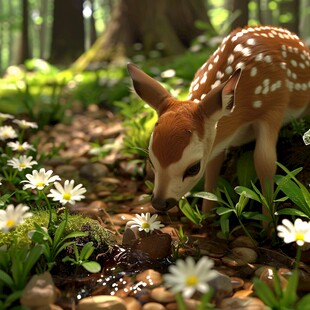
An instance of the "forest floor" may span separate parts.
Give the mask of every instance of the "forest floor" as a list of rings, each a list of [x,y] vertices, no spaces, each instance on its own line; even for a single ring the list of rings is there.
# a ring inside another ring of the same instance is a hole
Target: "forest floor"
[[[33,138],[40,138],[39,152],[50,152],[54,146],[61,146],[58,156],[48,160],[43,164],[63,178],[76,180],[87,188],[86,199],[72,207],[70,211],[74,213],[82,213],[97,220],[115,236],[115,249],[110,253],[97,253],[98,260],[103,266],[101,274],[70,274],[70,270],[65,273],[55,267],[52,271],[54,282],[61,292],[57,304],[64,309],[75,309],[80,299],[88,296],[101,295],[110,295],[120,297],[126,304],[128,310],[151,309],[177,309],[174,295],[164,288],[162,277],[174,259],[179,244],[178,253],[179,257],[206,255],[214,261],[215,267],[222,275],[213,286],[215,291],[213,301],[217,309],[265,309],[263,302],[256,296],[253,287],[253,277],[259,277],[272,288],[274,275],[278,273],[283,289],[287,284],[287,278],[294,263],[295,248],[291,245],[281,249],[273,247],[266,236],[256,247],[239,229],[228,241],[220,237],[220,225],[209,220],[202,228],[193,224],[187,220],[177,207],[173,208],[166,214],[160,214],[158,218],[165,226],[161,231],[170,235],[174,246],[174,251],[166,257],[153,258],[140,251],[132,251],[122,246],[122,237],[126,223],[137,214],[149,212],[153,214],[157,213],[148,202],[143,204],[138,200],[140,196],[149,192],[142,176],[134,176],[136,165],[121,152],[124,131],[119,118],[109,111],[101,110],[96,106],[90,106],[87,111],[76,111],[70,125],[60,124],[45,128]],[[309,251],[302,253],[301,273],[299,287],[300,297],[310,291],[310,258]],[[105,144],[108,140],[113,150],[105,157],[95,160],[89,153],[92,143]],[[196,309],[198,295],[187,302],[188,309]],[[181,225],[187,238],[181,245],[178,237]],[[252,229],[258,237],[262,232],[254,225]]]

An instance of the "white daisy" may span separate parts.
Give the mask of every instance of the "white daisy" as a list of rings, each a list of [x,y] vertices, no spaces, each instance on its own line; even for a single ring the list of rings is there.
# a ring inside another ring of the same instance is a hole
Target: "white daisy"
[[[23,142],[21,145],[19,141],[15,141],[17,142],[10,142],[6,144],[14,151],[16,151],[21,152],[30,150],[35,151],[35,149],[32,145],[27,142]]]
[[[0,210],[0,230],[1,230],[5,233],[13,229],[20,224],[24,222],[25,218],[31,217],[32,213],[31,212],[27,212],[29,209],[29,207],[21,204],[17,205],[15,209],[14,207],[15,206],[11,204],[7,206],[6,210]]]
[[[76,201],[80,201],[82,199],[86,197],[83,195],[86,191],[82,184],[78,184],[78,185],[74,187],[74,180],[68,181],[70,180],[66,180],[64,183],[64,187],[58,182],[57,181],[54,185],[56,189],[51,189],[50,192],[51,193],[46,196],[53,198],[53,201],[59,201],[63,206],[67,203],[74,205]]]
[[[20,128],[24,129],[31,128],[38,128],[38,125],[37,124],[33,122],[29,122],[25,120],[19,120],[16,119],[12,121],[17,124]]]
[[[299,218],[295,220],[294,224],[289,221],[290,220],[285,219],[282,221],[282,225],[278,225],[277,228],[278,232],[278,236],[284,239],[284,242],[287,243],[296,242],[298,246],[303,246],[305,242],[306,243],[310,243],[310,222],[303,221]]]
[[[14,117],[14,116],[10,114],[0,113],[0,120],[3,121],[9,119],[13,119]]]
[[[13,158],[7,161],[7,164],[12,167],[21,171],[28,168],[32,168],[32,166],[38,164],[38,162],[34,160],[31,160],[34,158],[31,156],[27,157],[26,155],[22,155],[18,158]]]
[[[154,230],[158,230],[162,227],[165,226],[159,222],[161,221],[156,221],[156,219],[158,215],[156,214],[152,215],[152,217],[150,217],[150,213],[148,212],[149,213],[138,215],[140,214],[136,214],[136,218],[134,218],[127,223],[128,227],[133,228],[137,227],[139,230],[140,231],[150,232]]]
[[[166,286],[174,293],[182,293],[183,298],[189,298],[197,291],[204,293],[208,292],[209,288],[208,282],[213,279],[217,277],[217,272],[211,269],[214,265],[213,261],[207,257],[203,257],[195,264],[193,257],[187,257],[185,261],[180,259],[176,261],[176,265],[169,266],[169,274],[165,274],[163,277]]]
[[[4,125],[6,126],[1,126],[0,129],[0,140],[13,139],[17,137],[17,135],[15,131],[12,126],[10,126]]]
[[[56,181],[60,181],[61,180],[59,176],[57,175],[50,177],[53,173],[53,171],[51,170],[45,171],[45,169],[41,167],[40,171],[35,170],[31,172],[33,173],[31,174],[27,174],[26,176],[27,180],[24,180],[20,182],[23,183],[28,183],[23,186],[24,190],[29,188],[34,189],[43,190],[44,187]]]

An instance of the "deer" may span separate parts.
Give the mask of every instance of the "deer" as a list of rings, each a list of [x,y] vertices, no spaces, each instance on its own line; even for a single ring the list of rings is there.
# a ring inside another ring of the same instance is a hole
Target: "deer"
[[[197,71],[190,85],[187,100],[177,100],[158,82],[132,63],[126,64],[136,94],[157,112],[158,120],[151,135],[149,145],[149,156],[154,172],[154,186],[151,205],[158,211],[165,212],[177,204],[180,199],[196,185],[201,178],[205,178],[204,191],[211,192],[215,191],[218,178],[227,150],[231,147],[238,147],[255,140],[254,155],[254,165],[263,193],[267,192],[267,186],[273,187],[273,178],[276,172],[277,151],[276,146],[281,127],[292,120],[309,114],[310,96],[310,50],[295,34],[286,29],[268,26],[256,26],[236,29],[226,36],[213,54]],[[202,207],[203,212],[211,212],[215,203],[204,199]]]

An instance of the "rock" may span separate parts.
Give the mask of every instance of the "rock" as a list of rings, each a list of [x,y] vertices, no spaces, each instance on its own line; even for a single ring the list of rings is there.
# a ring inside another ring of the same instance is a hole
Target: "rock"
[[[84,298],[79,301],[77,309],[80,310],[127,310],[125,302],[120,298],[115,296],[105,295],[99,295],[97,296],[93,296]]]
[[[125,297],[124,299],[123,297],[123,301],[124,301],[126,305],[126,309],[129,310],[141,310],[142,308],[141,304],[133,297]]]
[[[159,288],[154,288],[151,292],[151,298],[156,301],[162,303],[167,303],[175,301],[175,299],[174,294],[169,291],[163,287],[157,287]]]
[[[232,277],[230,278],[231,280],[232,288],[235,289],[241,289],[239,288],[243,287],[244,283],[244,280],[240,278],[236,277]]]
[[[140,251],[144,253],[148,254],[149,258],[153,260],[159,259],[167,257],[171,255],[171,244],[172,240],[170,235],[163,233],[162,234],[159,230],[159,233],[149,235],[149,236],[142,238],[137,239],[133,246],[132,245],[133,250]]]
[[[55,174],[60,176],[63,179],[74,179],[77,177],[78,173],[76,167],[75,167],[71,165],[59,165],[61,166],[57,166],[54,171]]]
[[[109,171],[107,167],[105,165],[98,163],[88,163],[90,164],[83,165],[80,170],[80,176],[90,181],[94,181],[107,175]]]
[[[253,294],[253,290],[239,290],[235,292],[233,296],[235,298],[243,298],[248,297]]]
[[[231,246],[232,248],[239,247],[243,247],[254,248],[258,245],[257,244],[254,239],[254,245],[253,242],[248,236],[246,236],[243,235],[238,237],[231,242]]]
[[[209,282],[210,287],[212,287],[214,291],[213,296],[216,300],[221,300],[226,297],[229,296],[231,296],[233,291],[232,283],[231,279],[227,276],[219,272],[218,273],[217,277],[213,279],[210,281]]]
[[[22,296],[20,300],[21,305],[28,308],[32,309],[42,307],[47,307],[50,305],[55,303],[57,296],[58,291],[54,284],[53,280],[49,272],[45,272],[45,273],[33,276],[28,283],[25,288]]]
[[[243,310],[266,310],[268,309],[264,304],[262,301],[257,298],[245,297],[247,298],[235,298],[231,297],[233,298],[227,298],[222,300],[220,304],[220,309],[224,309],[229,310],[233,309],[238,310],[242,309]]]
[[[127,213],[117,213],[119,214],[112,215],[107,219],[115,225],[124,226],[125,226],[129,220],[130,221],[133,217],[133,216]]]
[[[152,269],[148,269],[140,273],[136,276],[136,281],[146,283],[146,287],[153,288],[159,286],[161,283],[162,285],[162,275],[158,272]]]
[[[225,265],[233,267],[238,266],[245,266],[249,264],[250,263],[254,263],[257,259],[257,253],[253,249],[245,247],[237,247],[232,249],[232,253],[223,257],[222,256],[222,261]]]
[[[272,268],[266,267],[262,272],[260,276],[260,279],[264,282],[272,289],[274,289],[274,284],[275,270]],[[281,287],[284,288],[286,287],[287,283],[287,279],[283,277],[284,276],[278,274],[278,279],[279,277]]]
[[[144,304],[142,308],[142,310],[165,310],[165,308],[162,304],[154,302],[151,302]]]

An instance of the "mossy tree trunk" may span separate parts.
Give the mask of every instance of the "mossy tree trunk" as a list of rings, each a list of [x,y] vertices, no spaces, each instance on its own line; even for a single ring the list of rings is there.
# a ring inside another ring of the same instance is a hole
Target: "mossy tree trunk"
[[[120,58],[133,56],[134,50],[135,43],[140,43],[142,48],[141,52],[146,54],[161,45],[161,50],[164,55],[173,55],[182,53],[188,48],[192,40],[202,32],[196,28],[195,21],[200,20],[210,25],[210,21],[203,0],[190,1],[186,0],[121,0],[114,8],[110,21],[105,32],[100,36],[92,47],[75,62],[75,69],[82,70],[91,65]]]

